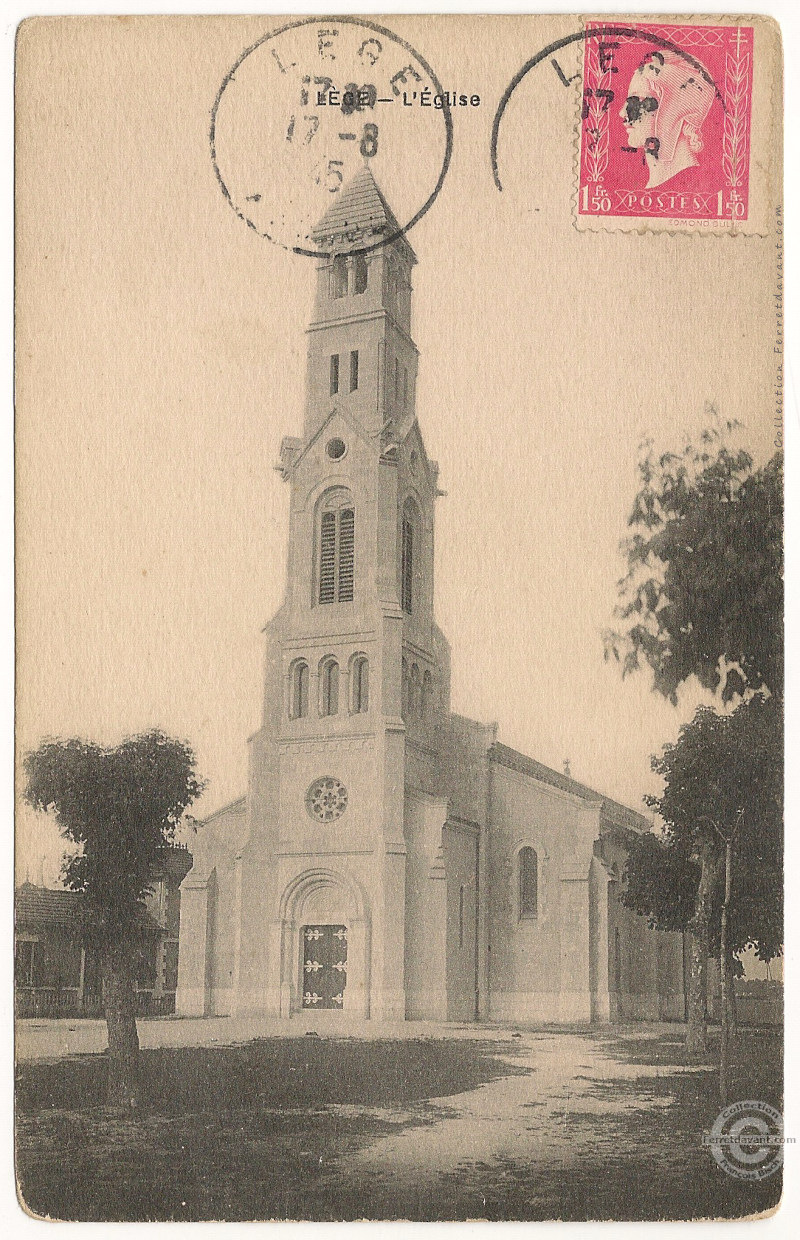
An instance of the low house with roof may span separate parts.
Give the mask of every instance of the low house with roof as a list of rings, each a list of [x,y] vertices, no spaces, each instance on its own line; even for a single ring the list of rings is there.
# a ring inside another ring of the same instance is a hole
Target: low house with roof
[[[63,889],[50,889],[25,882],[17,889],[15,903],[16,936],[15,953],[15,991],[17,1016],[102,1016],[103,1009],[100,951],[85,930],[82,893]],[[136,967],[137,1010],[140,1015],[166,1015],[174,1012],[177,983],[180,917],[180,883],[191,868],[193,859],[186,846],[173,845],[153,877],[152,887],[142,911]]]

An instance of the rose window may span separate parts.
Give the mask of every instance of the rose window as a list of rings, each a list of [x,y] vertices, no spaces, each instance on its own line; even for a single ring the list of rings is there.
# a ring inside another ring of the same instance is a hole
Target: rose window
[[[333,777],[321,777],[311,784],[306,795],[306,808],[311,817],[322,822],[330,822],[340,817],[345,811],[348,801],[348,795],[346,787],[337,779]]]

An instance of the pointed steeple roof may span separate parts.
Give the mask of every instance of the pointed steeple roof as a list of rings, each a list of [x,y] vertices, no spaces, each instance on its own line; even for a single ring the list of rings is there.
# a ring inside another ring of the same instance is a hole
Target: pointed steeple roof
[[[366,162],[364,167],[347,183],[319,222],[312,229],[311,236],[318,245],[329,245],[334,250],[345,252],[373,246],[383,238],[397,237],[403,231],[371,173],[369,166]],[[412,262],[417,260],[403,235],[402,240],[409,252]]]

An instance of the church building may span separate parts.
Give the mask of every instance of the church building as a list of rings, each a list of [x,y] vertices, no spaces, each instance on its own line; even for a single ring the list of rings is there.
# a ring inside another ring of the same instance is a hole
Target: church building
[[[318,261],[316,302],[309,334],[303,437],[282,440],[279,468],[291,494],[287,583],[284,603],[267,628],[262,723],[250,742],[247,794],[198,825],[193,867],[182,884],[177,1012],[187,1015],[226,1014],[313,1019],[314,1012],[377,1020],[572,1022],[684,1018],[682,937],[653,931],[618,901],[627,846],[650,825],[644,816],[498,742],[496,725],[476,722],[450,711],[450,649],[434,618],[434,533],[439,471],[425,449],[416,411],[417,348],[411,334],[413,252],[367,166],[348,184],[313,232],[314,240],[331,255]]]

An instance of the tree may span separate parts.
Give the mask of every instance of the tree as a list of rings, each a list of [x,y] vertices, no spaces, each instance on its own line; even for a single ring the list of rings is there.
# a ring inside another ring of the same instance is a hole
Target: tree
[[[730,993],[736,954],[752,945],[761,959],[769,960],[780,953],[782,942],[782,711],[779,699],[754,695],[726,716],[702,706],[680,732],[678,740],[652,759],[653,769],[665,780],[662,796],[645,798],[665,822],[663,835],[643,835],[632,846],[626,864],[623,903],[645,916],[655,930],[689,930],[691,958],[687,1047],[693,1054],[705,1050],[705,969],[709,953],[719,951],[724,891],[726,840],[733,839],[728,940],[725,955],[726,993]]]
[[[618,583],[617,629],[605,634],[605,655],[622,664],[623,676],[648,665],[655,690],[676,705],[678,688],[693,677],[727,704],[739,700],[741,704],[729,717],[702,710],[652,765],[666,780],[664,796],[649,802],[665,816],[666,836],[641,840],[632,848],[627,865],[627,902],[659,928],[689,930],[691,960],[687,1046],[694,1052],[705,1047],[705,965],[720,920],[725,840],[747,814],[747,826],[737,844],[737,879],[732,875],[731,940],[742,948],[752,941],[766,960],[780,948],[781,920],[780,856],[773,813],[761,827],[752,814],[751,798],[766,795],[746,754],[748,744],[760,745],[768,757],[771,796],[779,789],[782,742],[783,637],[782,632],[782,456],[778,454],[757,471],[748,452],[732,450],[725,440],[736,424],[704,430],[699,449],[687,444],[682,454],[656,454],[648,443],[639,463],[641,485],[628,522],[634,533],[622,543],[628,571]]]
[[[204,786],[195,773],[195,755],[188,745],[155,729],[108,749],[80,739],[47,740],[25,757],[25,800],[37,810],[52,813],[63,837],[78,848],[63,860],[62,876],[68,888],[82,892],[85,933],[101,948],[109,1057],[109,1104],[130,1110],[138,1104],[138,1038],[135,1016],[134,966],[146,921],[145,898],[151,889],[153,872],[174,839],[176,829],[188,806],[200,795]]]
[[[621,627],[605,634],[605,654],[621,663],[624,676],[649,664],[655,690],[676,704],[678,687],[692,676],[727,703],[749,691],[781,692],[783,679],[782,611],[783,607],[782,559],[783,457],[778,453],[763,468],[754,471],[751,457],[744,451],[731,452],[719,428],[704,431],[699,450],[688,444],[681,456],[669,452],[656,457],[648,444],[639,465],[641,484],[627,524],[635,531],[622,545],[629,571],[618,583],[620,602],[615,612]]]

